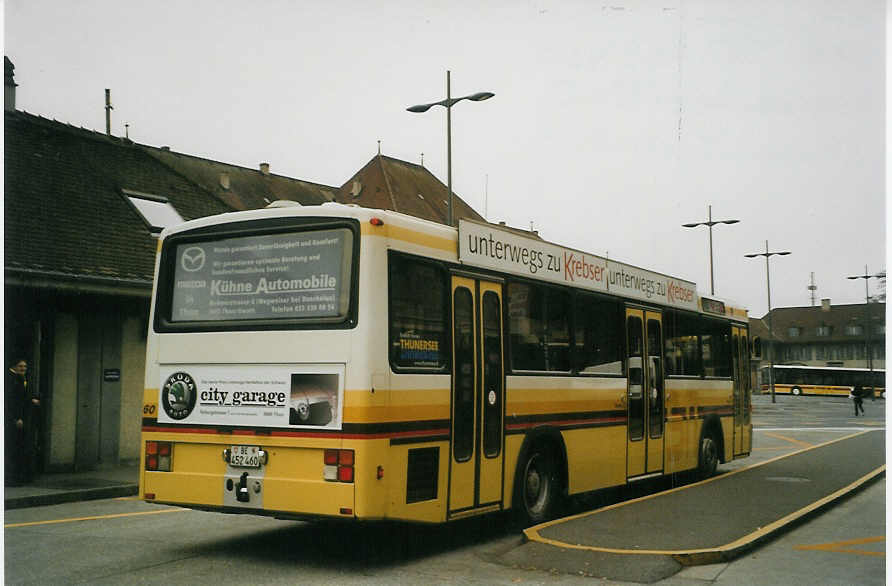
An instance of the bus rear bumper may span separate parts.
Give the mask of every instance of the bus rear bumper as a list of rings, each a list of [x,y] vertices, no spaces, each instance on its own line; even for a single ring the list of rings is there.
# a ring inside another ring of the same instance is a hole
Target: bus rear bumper
[[[298,518],[353,518],[355,514],[354,501],[354,485],[349,483],[289,479],[265,476],[257,470],[255,474],[246,471],[238,475],[183,473],[146,471],[141,494],[144,501],[220,512],[241,513]]]

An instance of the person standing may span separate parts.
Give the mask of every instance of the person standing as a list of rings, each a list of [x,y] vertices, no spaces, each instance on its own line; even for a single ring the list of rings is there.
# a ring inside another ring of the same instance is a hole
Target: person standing
[[[860,409],[860,414],[864,415],[863,400],[864,394],[864,390],[860,384],[856,384],[853,389],[852,394],[854,405],[855,412],[855,416],[859,416],[859,411]]]
[[[33,469],[32,459],[34,455],[31,448],[34,444],[35,411],[40,405],[39,397],[29,391],[26,377],[28,365],[26,359],[20,358],[14,361],[6,374],[5,393],[5,484],[20,484],[30,480]]]

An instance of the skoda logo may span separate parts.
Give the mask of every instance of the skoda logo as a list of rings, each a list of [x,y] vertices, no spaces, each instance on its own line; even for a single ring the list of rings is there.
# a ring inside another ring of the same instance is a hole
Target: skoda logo
[[[196,399],[197,395],[195,382],[189,374],[182,372],[177,372],[168,377],[163,386],[161,395],[163,408],[166,413],[171,419],[180,420],[186,418],[192,411],[196,403]]]
[[[184,270],[188,272],[195,272],[201,270],[204,266],[206,258],[205,251],[200,247],[196,246],[192,246],[183,251],[181,258],[181,265]]]

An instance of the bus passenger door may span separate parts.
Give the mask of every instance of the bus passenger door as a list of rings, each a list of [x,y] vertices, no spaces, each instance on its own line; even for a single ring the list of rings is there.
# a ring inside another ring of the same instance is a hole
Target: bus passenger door
[[[733,399],[734,403],[734,435],[733,452],[734,456],[751,453],[751,376],[749,364],[749,352],[747,332],[744,328],[732,326],[732,346],[734,377]]]
[[[665,393],[663,367],[663,348],[661,314],[648,311],[645,315],[646,319],[646,339],[648,392],[647,401],[647,438],[648,444],[646,473],[662,472],[664,455]]]
[[[661,313],[628,308],[626,314],[628,372],[627,407],[628,411],[627,464],[627,477],[631,478],[648,474],[658,473],[663,470],[665,410],[661,317]]]
[[[452,276],[453,354],[451,448],[449,497],[449,514],[453,515],[480,507],[498,505],[502,499],[503,424],[504,382],[502,331],[502,301],[501,284],[459,276]]]
[[[478,506],[502,502],[503,470],[504,388],[502,302],[501,284],[486,282],[479,282],[481,326],[479,338],[482,350],[481,365],[483,386],[480,399],[482,416],[478,419],[481,430],[478,447],[480,456]]]

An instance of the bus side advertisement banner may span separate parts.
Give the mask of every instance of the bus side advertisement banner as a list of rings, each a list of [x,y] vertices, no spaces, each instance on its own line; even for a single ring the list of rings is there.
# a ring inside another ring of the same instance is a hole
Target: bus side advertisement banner
[[[698,299],[694,283],[628,265],[503,230],[494,227],[461,219],[459,223],[459,260],[464,264],[591,290],[607,292],[675,307],[698,310]]]
[[[344,367],[336,365],[305,366],[287,365],[179,365],[161,365],[158,421],[162,423],[263,427],[285,427],[341,429],[342,421]]]

